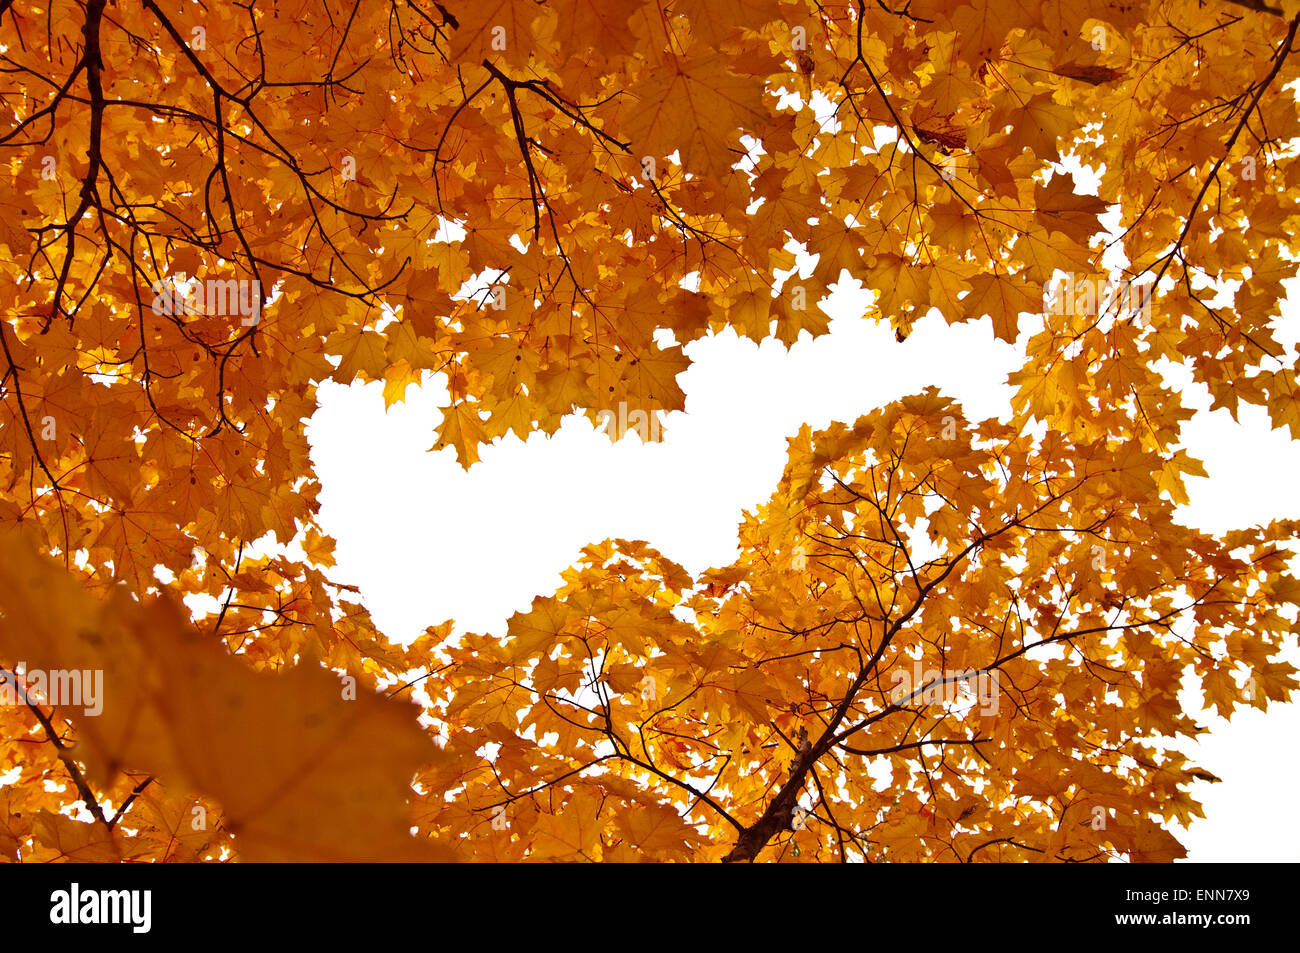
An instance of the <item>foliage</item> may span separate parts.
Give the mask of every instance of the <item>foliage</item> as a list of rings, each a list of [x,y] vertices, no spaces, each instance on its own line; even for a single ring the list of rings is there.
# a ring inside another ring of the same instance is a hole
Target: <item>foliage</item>
[[[0,754],[17,779],[1,788],[0,851],[9,859],[389,858],[542,859],[1170,859],[1182,850],[1159,822],[1194,817],[1193,769],[1168,741],[1197,732],[1175,694],[1194,675],[1220,713],[1284,698],[1297,684],[1277,652],[1295,632],[1294,521],[1209,537],[1176,521],[1185,476],[1204,473],[1178,444],[1187,410],[1160,367],[1182,364],[1222,408],[1256,404],[1300,439],[1294,352],[1277,339],[1285,281],[1296,273],[1295,57],[1300,0],[1051,0],[848,0],[270,2],[253,6],[164,0],[0,1],[0,313],[0,663],[16,703],[0,707]],[[559,592],[513,618],[504,641],[439,626],[405,649],[387,643],[332,567],[304,430],[321,382],[382,381],[389,404],[430,371],[446,375],[451,395],[434,443],[471,467],[483,442],[555,430],[567,413],[683,410],[684,345],[727,327],[756,340],[826,333],[825,297],[846,275],[876,293],[864,318],[890,321],[901,340],[927,312],[954,323],[985,318],[1024,353],[1009,421],[973,421],[932,391],[821,432],[800,431],[776,494],[741,525],[739,560],[695,579],[641,542],[589,546]],[[104,712],[41,697],[30,671],[103,671]],[[1046,303],[1061,272],[1083,284],[1111,275],[1152,297]],[[957,671],[998,681],[996,712],[948,692]],[[1101,172],[1098,195],[1083,194],[1059,161],[1069,156]],[[897,685],[913,664],[942,683]]]

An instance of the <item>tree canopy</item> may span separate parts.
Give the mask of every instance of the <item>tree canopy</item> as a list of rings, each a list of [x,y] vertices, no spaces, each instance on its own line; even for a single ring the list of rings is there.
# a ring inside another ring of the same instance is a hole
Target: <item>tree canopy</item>
[[[0,769],[0,855],[12,860],[384,859],[551,860],[1168,860],[1184,853],[1166,826],[1200,814],[1178,739],[1201,731],[1176,695],[1191,677],[1220,714],[1284,699],[1299,684],[1280,652],[1295,636],[1300,583],[1287,571],[1300,523],[1290,519],[1213,536],[1179,522],[1185,477],[1205,474],[1179,441],[1191,411],[1164,371],[1178,365],[1228,411],[1255,404],[1300,440],[1294,341],[1282,331],[1283,282],[1296,275],[1299,0],[675,0],[659,1],[374,0],[206,4],[179,0],[0,1]],[[827,295],[847,281],[874,292],[862,319],[889,322],[902,340],[922,316],[983,321],[1024,352],[1008,420],[973,420],[935,389],[790,441],[787,469],[769,501],[744,517],[736,563],[695,576],[639,540],[589,545],[558,591],[511,618],[504,639],[436,626],[405,648],[386,641],[333,563],[304,428],[323,382],[381,381],[389,405],[429,373],[445,375],[450,397],[432,444],[471,468],[483,443],[557,429],[566,415],[684,410],[685,345],[722,330],[789,343],[828,332]],[[1097,194],[1083,192],[1069,162],[1099,174]]]

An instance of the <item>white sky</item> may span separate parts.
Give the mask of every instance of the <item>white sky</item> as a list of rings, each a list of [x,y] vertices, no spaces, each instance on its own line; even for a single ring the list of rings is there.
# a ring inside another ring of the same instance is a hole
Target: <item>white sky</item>
[[[642,445],[634,434],[614,446],[585,419],[571,417],[553,438],[534,434],[525,444],[512,435],[483,451],[481,462],[465,473],[449,450],[430,453],[444,392],[440,376],[407,391],[407,401],[384,412],[380,384],[320,387],[321,407],[308,428],[322,489],[320,523],[338,541],[336,579],[357,585],[379,628],[396,641],[409,641],[429,626],[453,617],[463,631],[502,632],[511,613],[526,609],[535,595],[552,594],[583,545],[609,538],[643,539],[694,573],[735,559],[740,512],[767,500],[784,468],[785,441],[804,421],[821,428],[833,420],[847,421],[933,383],[960,401],[970,420],[1009,414],[1008,372],[1021,365],[1016,348],[995,340],[988,320],[948,328],[935,314],[919,322],[907,342],[898,344],[888,326],[860,319],[865,293],[841,290],[833,300],[831,333],[816,340],[802,339],[789,351],[771,339],[758,346],[729,332],[688,346],[694,365],[678,379],[687,396],[685,413],[667,415],[662,444]],[[1191,860],[1300,860],[1300,818],[1295,810],[1300,705],[1240,713],[1229,723],[1206,711],[1197,721],[1212,730],[1197,746],[1182,748],[1223,783],[1195,783],[1207,815],[1182,836]],[[1300,471],[1300,444],[1271,429],[1263,412],[1245,411],[1239,424],[1222,411],[1200,414],[1184,428],[1190,454],[1204,460],[1210,478],[1190,480],[1186,522],[1210,531],[1300,514],[1294,475]],[[1193,406],[1208,407],[1209,396],[1190,389],[1186,398]]]

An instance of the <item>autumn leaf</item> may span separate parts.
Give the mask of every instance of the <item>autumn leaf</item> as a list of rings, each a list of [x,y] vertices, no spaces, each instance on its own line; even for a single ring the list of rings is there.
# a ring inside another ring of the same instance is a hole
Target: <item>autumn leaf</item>
[[[0,284],[0,690],[0,771],[0,855],[13,860],[450,859],[589,861],[841,860],[1166,861],[1182,854],[1165,825],[1199,816],[1180,742],[1199,733],[1175,688],[1190,677],[1219,714],[1290,698],[1298,683],[1281,652],[1300,593],[1288,567],[1300,531],[1293,521],[1207,534],[1174,514],[1205,473],[1181,439],[1197,409],[1173,379],[1192,381],[1216,409],[1258,408],[1286,439],[1300,439],[1300,404],[1282,311],[1299,259],[1300,167],[1285,158],[1300,125],[1297,4],[1094,2],[821,3],[766,0],[343,3],[63,5],[0,2],[0,248],[10,280]],[[984,318],[1018,354],[1006,416],[976,421],[936,388],[874,409],[859,420],[793,428],[783,477],[739,524],[734,561],[691,574],[641,540],[596,542],[498,636],[467,632],[449,621],[407,647],[389,642],[335,563],[306,429],[325,383],[379,382],[386,410],[421,386],[443,395],[430,447],[470,469],[497,437],[555,434],[573,414],[684,412],[695,340],[731,332],[789,348],[828,333],[840,284],[866,293],[863,320],[886,321],[901,342],[928,313],[951,325]],[[103,712],[50,693],[43,671],[104,673]],[[896,706],[890,679],[914,663],[941,672],[931,697]],[[1156,291],[1144,304],[1082,293],[1048,306],[1060,280],[1091,291],[1125,279]],[[1121,822],[1062,824],[1060,806],[1089,800]],[[1001,704],[993,676],[1029,689],[1021,705]],[[879,764],[897,780],[885,794],[873,782]]]
[[[177,611],[164,601],[137,605],[118,592],[106,601],[94,599],[48,558],[34,554],[25,540],[11,536],[0,552],[1,651],[39,669],[98,672],[106,691],[100,712],[55,706],[79,728],[91,780],[105,785],[123,768],[172,778],[217,800],[240,852],[249,859],[404,859],[450,855],[417,848],[405,830],[403,799],[411,776],[438,753],[416,725],[410,708],[360,691],[349,701],[334,675],[305,664],[284,673],[256,672],[191,631]]]

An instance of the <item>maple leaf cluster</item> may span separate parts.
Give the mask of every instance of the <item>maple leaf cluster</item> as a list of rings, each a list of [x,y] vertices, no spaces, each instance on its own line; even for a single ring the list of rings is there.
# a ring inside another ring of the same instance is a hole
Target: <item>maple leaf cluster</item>
[[[1163,860],[1183,852],[1164,824],[1200,815],[1189,785],[1203,774],[1168,742],[1200,731],[1176,697],[1190,676],[1220,714],[1287,698],[1298,682],[1279,653],[1296,632],[1295,520],[1211,535],[1178,522],[1186,476],[1205,474],[1179,443],[1190,410],[1163,370],[1178,365],[1224,409],[1255,404],[1300,440],[1294,346],[1280,332],[1285,281],[1297,274],[1296,43],[1300,0],[1049,1],[563,0],[365,0],[212,6],[183,0],[0,3],[0,769],[0,856],[12,860],[444,859],[509,860]],[[405,648],[388,643],[334,567],[304,429],[322,382],[382,381],[386,405],[437,373],[450,393],[432,445],[471,467],[486,442],[555,431],[568,414],[649,418],[685,408],[686,345],[722,330],[788,344],[829,331],[826,298],[847,281],[872,291],[863,319],[889,322],[902,340],[929,313],[951,323],[989,319],[997,336],[1023,350],[1007,421],[974,421],[934,390],[791,440],[787,470],[769,501],[744,517],[735,563],[695,577],[642,542],[598,543],[498,639],[439,625]],[[1048,302],[1063,273],[1073,287],[1148,287],[1140,308],[1123,294]],[[1097,194],[1084,194],[1067,161],[1097,172]],[[103,677],[102,711],[78,694]]]

